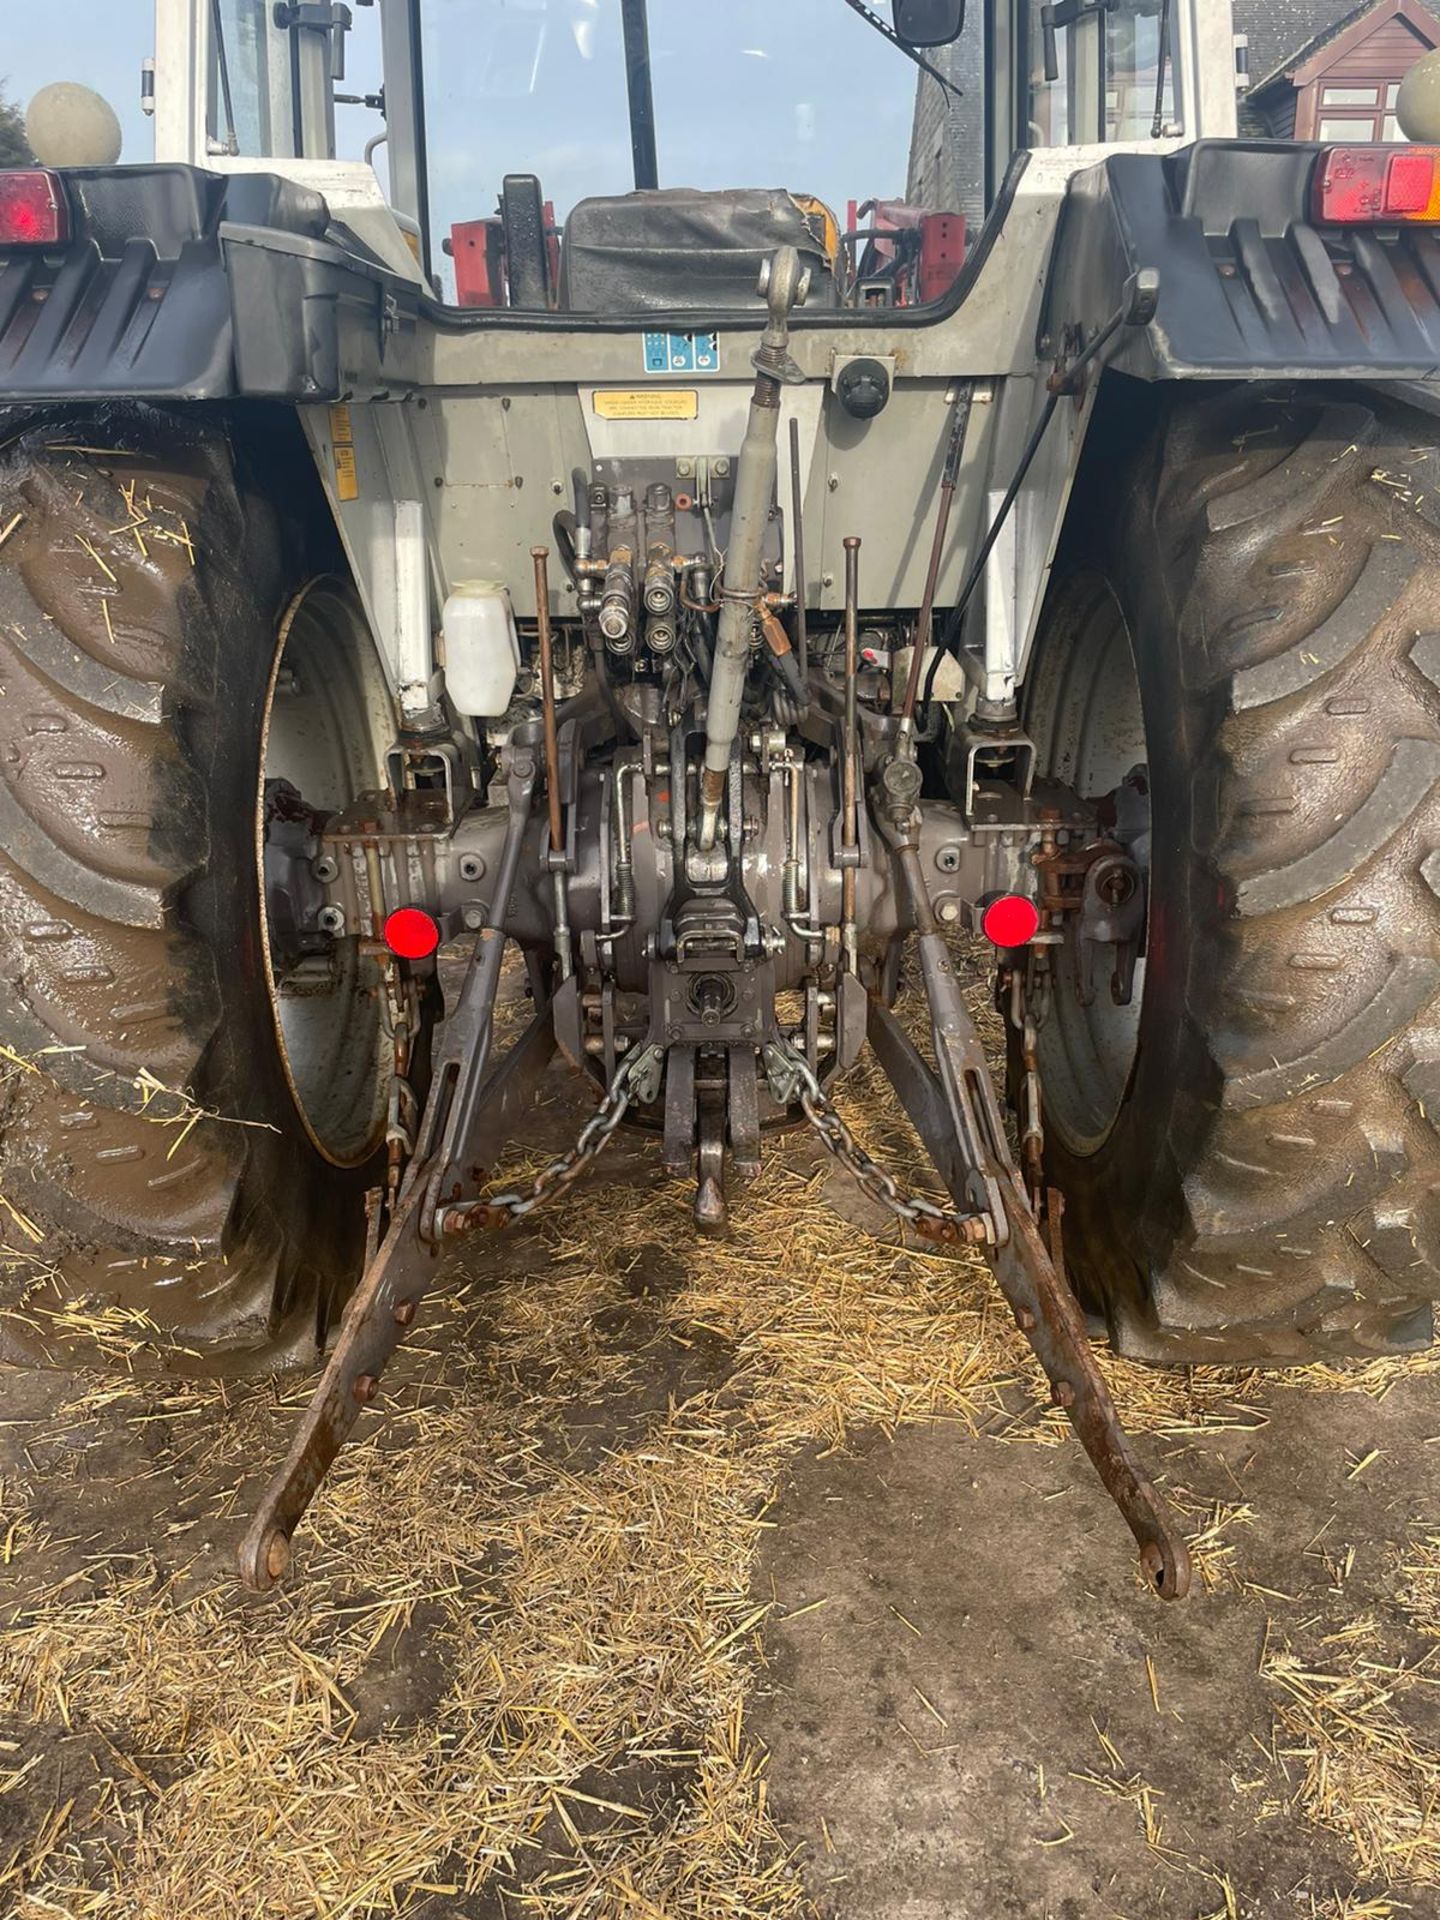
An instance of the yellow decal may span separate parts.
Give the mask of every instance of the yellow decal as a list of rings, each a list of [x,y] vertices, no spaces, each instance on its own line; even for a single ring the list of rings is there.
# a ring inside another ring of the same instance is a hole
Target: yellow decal
[[[351,411],[348,405],[336,404],[330,407],[330,421],[335,467],[337,498],[343,502],[355,501],[360,495],[359,480]]]
[[[593,395],[596,415],[605,420],[653,420],[662,421],[695,420],[698,416],[698,390],[645,389],[598,391]]]

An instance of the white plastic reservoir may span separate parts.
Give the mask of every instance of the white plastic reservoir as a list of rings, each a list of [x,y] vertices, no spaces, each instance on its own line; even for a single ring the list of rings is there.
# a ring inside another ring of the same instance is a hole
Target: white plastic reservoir
[[[469,717],[495,719],[506,714],[514,693],[521,661],[515,618],[507,587],[501,581],[477,580],[457,582],[443,607],[442,622],[447,693],[458,712]]]

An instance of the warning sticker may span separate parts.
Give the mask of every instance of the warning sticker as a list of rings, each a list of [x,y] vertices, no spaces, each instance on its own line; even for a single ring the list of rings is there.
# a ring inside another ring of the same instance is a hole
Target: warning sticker
[[[334,459],[337,497],[342,503],[359,499],[360,490],[351,411],[347,404],[335,404],[330,407],[330,422]]]
[[[653,374],[718,373],[720,366],[718,332],[669,333],[656,331],[645,333],[643,340],[645,372]]]
[[[596,391],[593,397],[596,415],[605,420],[652,420],[663,421],[694,420],[698,417],[699,395],[697,390],[662,389]]]

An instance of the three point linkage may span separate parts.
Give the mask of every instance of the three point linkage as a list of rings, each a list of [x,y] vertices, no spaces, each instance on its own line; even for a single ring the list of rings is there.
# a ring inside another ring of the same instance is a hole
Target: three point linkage
[[[867,1194],[932,1244],[979,1246],[1049,1380],[1053,1402],[1065,1412],[1137,1541],[1147,1582],[1164,1598],[1183,1597],[1190,1583],[1189,1554],[1173,1516],[1137,1461],[1091,1350],[1083,1315],[1051,1255],[1009,1154],[982,1051],[944,943],[933,930],[919,936],[938,1072],[928,1064],[892,1012],[873,998],[869,1004],[869,1040],[955,1199],[950,1209],[908,1192],[860,1146],[803,1054],[777,1033],[763,1050],[762,1070],[774,1100],[797,1107],[828,1150]],[[346,1312],[325,1374],[241,1545],[241,1575],[254,1589],[269,1589],[289,1568],[291,1536],[361,1411],[375,1397],[383,1369],[414,1320],[443,1248],[473,1230],[508,1228],[566,1190],[597,1162],[634,1106],[655,1106],[678,1054],[657,1042],[628,1053],[570,1149],[548,1163],[525,1189],[465,1198],[463,1184],[429,1158],[407,1168],[399,1199]],[[471,1102],[469,1132],[456,1133],[444,1123],[456,1095],[452,1074],[437,1072],[418,1140],[449,1139],[448,1168],[491,1164],[555,1052],[554,1002],[542,1008]],[[498,972],[499,937],[490,932],[478,941],[451,1030],[472,1026],[476,999],[485,998],[483,1029],[488,1033]]]

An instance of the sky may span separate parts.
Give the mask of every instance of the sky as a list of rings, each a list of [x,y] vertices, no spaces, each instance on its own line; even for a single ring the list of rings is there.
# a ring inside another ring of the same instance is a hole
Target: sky
[[[105,96],[120,117],[124,139],[122,161],[143,161],[152,157],[151,125],[139,109],[141,63],[153,50],[153,0],[41,0],[41,4],[21,4],[19,0],[0,0],[0,14],[7,16],[0,25],[0,85],[7,97],[22,106],[39,88],[55,80],[71,80],[93,87]]]
[[[916,71],[839,0],[649,0],[662,185],[783,187],[823,197],[844,222],[847,201],[904,194]],[[562,216],[585,194],[625,192],[632,183],[618,0],[424,0],[433,205],[438,229],[492,212],[505,171],[536,171]],[[13,24],[0,31],[0,80],[21,105],[40,86],[58,78],[83,82],[105,94],[123,121],[125,162],[150,158],[150,129],[138,106],[140,63],[153,50],[152,0],[46,0],[38,6],[2,0]],[[347,91],[361,91],[378,77],[376,10],[355,6]],[[342,109],[342,150],[354,156],[380,123],[374,113]]]

